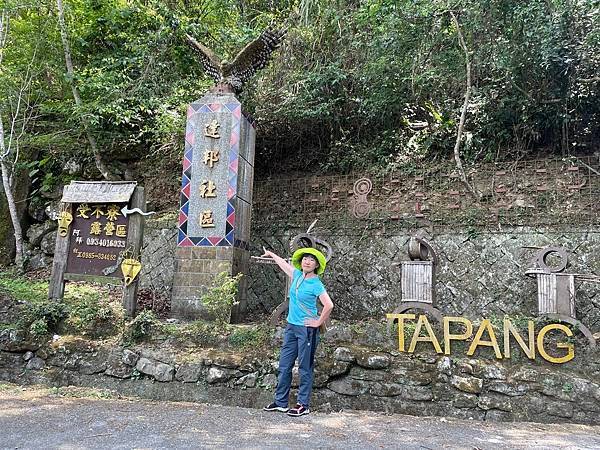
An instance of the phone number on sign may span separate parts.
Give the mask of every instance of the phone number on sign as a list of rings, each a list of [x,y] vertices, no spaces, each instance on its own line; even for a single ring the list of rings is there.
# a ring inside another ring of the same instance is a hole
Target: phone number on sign
[[[74,249],[73,253],[75,253],[77,258],[90,259],[96,259],[112,261],[116,261],[118,255],[114,254],[109,254],[94,252],[83,252],[76,249]]]
[[[96,238],[87,238],[85,243],[89,246],[115,247],[124,248],[126,247],[126,241],[124,240],[101,239]]]

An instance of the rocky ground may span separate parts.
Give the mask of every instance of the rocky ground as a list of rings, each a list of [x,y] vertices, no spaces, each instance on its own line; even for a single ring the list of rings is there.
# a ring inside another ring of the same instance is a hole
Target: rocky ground
[[[501,449],[524,448],[555,449],[585,449],[600,448],[600,427],[570,424],[495,423],[439,418],[380,414],[371,412],[345,411],[326,414],[316,413],[299,418],[291,418],[279,413],[267,413],[262,410],[191,403],[158,402],[113,398],[109,392],[77,388],[47,389],[0,384],[0,448],[22,449],[45,448],[79,449],[122,448],[287,448],[296,447],[362,449],[389,448],[422,449],[452,448],[457,449]]]

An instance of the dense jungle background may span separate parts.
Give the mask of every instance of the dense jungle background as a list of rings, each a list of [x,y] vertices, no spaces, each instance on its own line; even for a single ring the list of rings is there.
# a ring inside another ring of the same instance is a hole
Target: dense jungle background
[[[260,73],[242,95],[242,101],[257,125],[256,174],[259,179],[284,173],[340,174],[358,170],[380,173],[452,160],[463,105],[467,106],[459,150],[464,163],[593,154],[600,138],[600,3],[596,0],[530,0],[427,1],[379,0],[346,1],[294,0],[276,2],[263,0],[82,0],[48,1],[3,0],[0,40],[0,159],[7,188],[13,192],[18,206],[35,216],[35,208],[58,196],[60,187],[72,179],[134,179],[146,186],[151,209],[176,209],[186,105],[204,94],[213,85],[182,37],[186,31],[228,60],[270,24],[288,29],[287,38],[266,70]],[[4,225],[0,226],[3,235],[11,230],[5,206],[1,206]]]
[[[340,172],[367,167],[385,167],[450,156],[465,92],[465,54],[459,43],[458,30],[463,33],[472,68],[472,92],[467,115],[463,153],[467,160],[504,158],[543,153],[590,152],[599,139],[600,103],[600,2],[592,0],[535,0],[524,2],[505,0],[455,1],[337,1],[191,0],[175,1],[81,0],[64,2],[65,26],[81,105],[74,101],[58,24],[56,1],[30,2],[5,0],[1,9],[10,26],[2,52],[0,110],[6,140],[15,126],[19,131],[19,163],[35,170],[36,186],[46,190],[63,181],[65,165],[73,172],[81,165],[86,178],[99,178],[85,130],[89,130],[103,156],[119,176],[125,167],[149,159],[162,175],[178,177],[186,104],[200,97],[212,84],[181,36],[187,31],[228,60],[270,23],[290,29],[284,46],[275,54],[274,60],[243,95],[243,103],[258,123],[257,162],[259,175],[300,170]],[[13,117],[20,99],[20,116]],[[459,30],[449,12],[455,12]]]

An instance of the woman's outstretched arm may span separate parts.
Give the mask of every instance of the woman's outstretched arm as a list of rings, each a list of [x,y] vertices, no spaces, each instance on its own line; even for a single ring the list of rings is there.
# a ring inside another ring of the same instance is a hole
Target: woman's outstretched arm
[[[261,257],[268,257],[272,258],[275,262],[284,272],[289,278],[293,278],[293,273],[294,269],[292,265],[284,259],[279,256],[273,252],[266,250],[263,246],[264,253]]]

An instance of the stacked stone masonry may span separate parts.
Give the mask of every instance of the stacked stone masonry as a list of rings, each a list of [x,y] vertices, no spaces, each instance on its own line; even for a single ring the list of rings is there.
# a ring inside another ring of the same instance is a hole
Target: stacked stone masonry
[[[345,327],[333,327],[317,353],[317,360],[313,410],[332,411],[349,408],[419,415],[440,415],[479,420],[555,422],[567,421],[590,424],[600,424],[600,358],[598,353],[580,353],[570,365],[558,366],[521,359],[498,361],[480,357],[445,356],[426,352],[409,354],[383,350],[393,348],[393,342],[375,329],[366,333],[356,333]],[[55,386],[78,385],[112,390],[121,394],[157,399],[206,402],[260,408],[271,400],[277,379],[277,360],[272,356],[205,349],[179,355],[176,349],[166,347],[154,348],[139,346],[124,348],[83,341],[59,340],[45,346],[28,342],[17,333],[6,330],[0,333],[0,380],[18,383],[37,383]],[[293,387],[298,386],[298,373],[294,372]],[[276,338],[273,348],[280,342]]]
[[[595,275],[600,275],[600,234],[597,230],[573,229],[569,232],[524,228],[496,232],[459,232],[438,234],[429,239],[441,258],[436,277],[436,296],[438,308],[445,315],[461,315],[469,317],[537,316],[537,287],[535,279],[526,276],[525,271],[532,266],[537,249],[547,246],[561,246],[567,250],[570,262],[566,272]],[[373,230],[363,236],[337,230],[316,231],[333,246],[334,254],[322,279],[335,302],[334,318],[348,320],[368,318],[380,319],[393,310],[401,300],[400,269],[397,263],[408,259],[406,248],[410,234],[406,231]],[[284,298],[285,281],[281,273],[275,266],[250,263],[247,294],[247,312],[270,314]],[[168,235],[168,230],[150,228],[144,245],[154,251],[143,253],[142,285],[169,293],[173,282],[167,279],[173,272],[175,249],[175,237],[157,249],[151,236]],[[594,333],[600,332],[600,284],[578,282],[576,288],[576,316]],[[269,231],[256,227],[250,250],[250,255],[260,255],[264,246],[284,256],[289,256],[289,242],[292,237],[307,228],[288,229],[285,233]],[[200,270],[200,265],[191,266],[188,277],[191,289],[200,284],[197,280],[210,272]],[[219,265],[215,256],[212,264]]]
[[[175,252],[175,272],[173,282],[174,287],[171,295],[173,308],[172,314],[179,317],[185,317],[196,318],[198,310],[202,310],[201,296],[213,282],[216,275],[222,272],[232,273],[232,257],[233,249],[229,247],[178,247]]]

